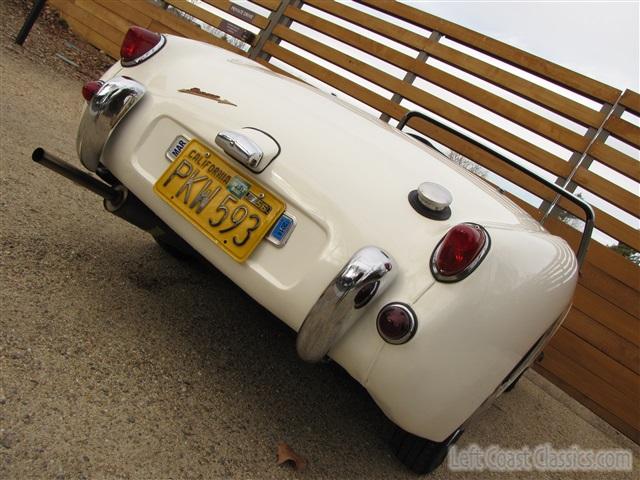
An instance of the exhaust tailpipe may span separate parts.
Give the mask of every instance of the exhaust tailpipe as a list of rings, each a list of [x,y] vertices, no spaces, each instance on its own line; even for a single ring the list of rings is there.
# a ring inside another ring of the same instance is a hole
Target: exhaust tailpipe
[[[59,174],[103,198],[103,203],[106,210],[133,225],[147,232],[162,243],[171,245],[180,251],[192,257],[200,257],[198,253],[123,185],[110,185],[85,172],[41,148],[36,148],[32,154],[33,161]]]
[[[42,148],[36,148],[32,154],[33,161],[42,165],[100,196],[106,200],[116,200],[119,194],[115,188],[97,179],[91,175],[47,152]]]

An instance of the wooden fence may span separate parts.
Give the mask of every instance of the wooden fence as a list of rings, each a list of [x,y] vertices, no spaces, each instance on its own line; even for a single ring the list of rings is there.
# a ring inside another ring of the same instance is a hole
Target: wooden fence
[[[148,0],[51,0],[75,32],[116,59],[122,37],[132,23],[158,31],[189,37],[218,45],[337,92],[393,124],[410,109],[419,109],[437,117],[515,159],[526,159],[552,180],[582,194],[595,207],[597,232],[586,259],[570,315],[534,368],[635,441],[640,443],[640,268],[619,253],[625,249],[640,251],[639,219],[640,143],[640,95],[628,89],[624,92],[486,36],[404,4],[382,0],[364,0],[347,4],[324,0],[257,0],[235,4],[227,0],[203,0],[196,4],[183,0],[165,0],[165,9]],[[539,221],[555,204],[578,217],[582,214],[574,205],[557,199],[554,193],[479,148],[438,127],[416,119],[409,126],[493,172],[484,178],[501,188]],[[575,247],[581,234],[557,207],[543,223],[549,231],[564,237]],[[248,51],[233,46],[201,28],[198,22],[212,26],[245,43]],[[611,242],[623,245],[612,250]]]

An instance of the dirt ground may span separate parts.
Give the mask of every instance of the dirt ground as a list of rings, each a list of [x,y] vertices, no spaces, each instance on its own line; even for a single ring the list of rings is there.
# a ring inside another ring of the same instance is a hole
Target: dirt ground
[[[82,103],[79,79],[88,77],[106,60],[88,46],[60,30],[36,27],[23,48],[11,44],[23,17],[13,2],[0,2],[2,25],[0,52],[0,251],[0,479],[54,478],[59,479],[118,478],[134,479],[187,478],[416,478],[390,455],[382,438],[384,418],[365,391],[336,365],[308,365],[296,358],[294,333],[211,267],[182,263],[165,254],[148,236],[105,212],[98,198],[30,161],[31,151],[39,145],[76,164],[74,141]],[[560,449],[577,443],[584,448],[632,448],[638,465],[638,449],[630,442],[536,374],[528,374],[513,392],[504,396],[461,438],[460,446],[499,444],[510,449],[549,443]],[[432,478],[598,478],[601,474],[555,473],[451,473],[443,466]],[[310,461],[306,472],[296,474],[290,466],[275,465],[276,444],[283,439]],[[62,51],[65,56],[76,54],[77,68],[55,56]],[[613,475],[617,478],[638,478],[636,472]],[[82,63],[83,52],[94,57]]]

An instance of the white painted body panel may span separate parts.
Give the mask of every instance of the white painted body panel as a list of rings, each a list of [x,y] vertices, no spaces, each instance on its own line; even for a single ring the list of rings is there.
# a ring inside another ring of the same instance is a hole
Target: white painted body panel
[[[575,257],[564,240],[551,236],[529,216],[482,181],[406,135],[316,89],[274,73],[249,60],[211,46],[171,36],[164,48],[153,58],[136,67],[121,69],[115,65],[103,78],[126,75],[145,85],[148,93],[118,126],[103,153],[102,163],[139,198],[201,254],[261,304],[297,331],[321,292],[356,250],[368,245],[380,247],[397,260],[399,276],[384,294],[365,307],[365,313],[329,354],[367,388],[388,416],[405,430],[435,441],[443,440],[470,416],[570,303],[578,274]],[[152,191],[153,184],[169,165],[164,153],[178,134],[199,139],[236,166],[213,141],[221,129],[235,130],[248,126],[260,128],[276,138],[283,152],[263,173],[256,175],[245,169],[246,177],[255,178],[283,198],[299,223],[286,246],[280,249],[263,241],[244,264],[236,263]],[[455,284],[436,283],[427,266],[433,249],[450,227],[462,222],[474,222],[485,226],[493,242],[487,258],[471,276]],[[375,318],[380,308],[391,301],[410,303],[418,315],[419,326],[415,337],[405,345],[387,345],[376,332]],[[408,203],[407,194],[425,180],[438,183],[453,192],[452,217],[446,221],[432,221],[417,214]],[[177,91],[193,87],[223,97],[237,107]]]

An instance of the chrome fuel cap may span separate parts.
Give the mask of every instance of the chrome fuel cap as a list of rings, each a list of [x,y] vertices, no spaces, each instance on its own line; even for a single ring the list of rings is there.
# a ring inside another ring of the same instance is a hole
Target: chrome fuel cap
[[[450,206],[453,200],[453,197],[449,190],[439,184],[431,182],[423,182],[416,190],[412,190],[408,195],[408,199],[410,204],[416,212],[424,217],[436,220],[447,220],[452,214]]]
[[[424,182],[417,188],[418,200],[423,206],[433,211],[439,212],[444,210],[451,205],[453,198],[449,190],[438,184],[430,182]]]

